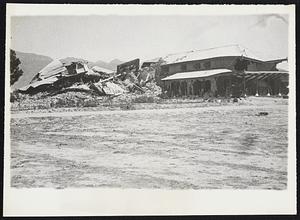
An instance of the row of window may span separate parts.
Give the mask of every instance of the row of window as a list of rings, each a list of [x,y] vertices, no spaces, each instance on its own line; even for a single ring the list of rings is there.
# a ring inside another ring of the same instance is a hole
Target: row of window
[[[195,62],[193,65],[193,70],[205,70],[213,68],[229,68],[229,65],[238,63],[240,62],[234,63],[233,61],[235,60],[223,59],[217,59],[219,60],[201,61]],[[252,69],[259,69],[258,66],[259,64],[255,62],[251,61],[247,61],[247,63],[245,63],[245,67],[242,69],[249,69],[246,67],[252,66]],[[184,63],[180,65],[180,71],[184,71],[183,72],[188,70],[187,65],[188,64]],[[170,71],[170,70],[169,66],[163,66],[162,71],[164,73],[169,73]],[[234,65],[235,67],[237,66],[235,65]],[[178,71],[178,69],[175,70]],[[239,69],[238,67],[237,69]]]
[[[199,62],[194,64],[194,69],[198,70],[203,69],[210,69],[211,67],[211,62],[209,61],[205,61],[207,62]],[[181,66],[181,70],[184,71],[188,70],[187,69],[187,64],[182,64]]]
[[[199,62],[194,64],[194,69],[198,70],[203,69],[210,69],[211,67],[211,62],[209,61],[205,61],[207,62]],[[185,63],[186,64],[181,64],[180,69],[181,67],[181,71],[187,71],[187,64]],[[165,72],[169,72],[169,66],[163,66],[163,67],[162,71]]]

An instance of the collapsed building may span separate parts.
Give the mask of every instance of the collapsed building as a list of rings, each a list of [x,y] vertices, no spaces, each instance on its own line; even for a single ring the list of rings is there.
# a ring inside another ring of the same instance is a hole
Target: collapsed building
[[[115,72],[101,67],[95,66],[91,68],[88,67],[87,63],[77,60],[69,60],[65,62],[58,60],[54,60],[37,73],[31,81],[29,85],[23,87],[18,89],[21,93],[33,94],[46,91],[49,92],[63,91],[64,89],[75,90],[82,90],[89,91],[91,87],[98,93],[104,95],[111,95],[111,94],[123,92],[123,89],[113,83],[108,81],[114,78]]]
[[[220,96],[223,97],[238,97],[242,95],[288,95],[288,78],[287,58],[263,58],[254,53],[250,50],[239,45],[230,45],[227,46],[167,55],[166,57],[144,61],[140,69],[140,60],[136,59],[123,63],[117,66],[117,71],[110,70],[97,66],[88,67],[88,63],[77,59],[61,60],[55,60],[40,70],[28,85],[19,89],[20,92],[32,94],[45,91],[50,92],[58,92],[70,90],[90,92],[94,92],[100,95],[116,95],[128,92],[133,92],[138,91],[144,93],[143,87],[149,82],[154,82],[160,86],[167,97],[189,96],[212,97]]]
[[[29,85],[23,87],[17,90],[22,93],[33,94],[41,92],[46,92],[53,94],[70,91],[91,92],[100,95],[106,95],[113,96],[122,94],[128,92],[134,92],[136,91],[145,92],[141,87],[140,82],[144,80],[140,76],[141,71],[139,68],[139,59],[137,59],[123,63],[117,66],[117,71],[110,70],[102,67],[96,66],[88,67],[87,62],[76,59],[68,59],[67,61],[61,60],[54,60],[37,73],[31,81]],[[149,79],[146,76],[146,81],[149,82]]]
[[[288,70],[277,68],[280,63],[287,61],[287,58],[278,58],[274,59],[266,58],[262,58],[254,53],[250,50],[239,45],[230,45],[228,46],[220,47],[203,50],[191,51],[183,53],[171,54],[163,58],[164,62],[161,67],[159,82],[166,94],[171,97],[176,96],[222,96],[227,97],[231,96],[252,95],[279,95],[288,94]]]
[[[77,61],[78,62],[72,62],[64,63],[59,60],[54,60],[37,73],[31,81],[30,84],[19,89],[20,92],[29,93],[34,93],[45,90],[50,90],[61,87],[68,86],[67,84],[71,84],[76,81],[82,80],[84,73],[88,72],[88,68],[86,63],[81,62]]]

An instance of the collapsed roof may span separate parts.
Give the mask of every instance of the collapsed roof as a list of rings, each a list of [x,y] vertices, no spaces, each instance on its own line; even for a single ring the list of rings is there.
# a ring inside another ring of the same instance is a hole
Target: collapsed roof
[[[50,85],[59,80],[58,78],[54,76],[55,77],[50,77],[46,79],[38,81],[32,82],[34,83],[30,83],[29,85],[22,87],[17,90],[22,91],[24,91],[22,92],[26,91],[31,88],[35,89],[36,88],[43,85]]]
[[[30,84],[19,89],[21,92],[34,94],[43,91],[54,92],[71,91],[89,91],[91,89],[100,95],[118,95],[127,91],[127,87],[132,90],[136,90],[137,89],[144,92],[137,84],[136,80],[137,80],[136,76],[132,73],[130,67],[128,70],[129,72],[125,74],[115,74],[115,71],[97,66],[88,69],[87,63],[80,60],[75,61],[69,60],[66,63],[59,60],[54,60],[37,73]],[[136,60],[134,60],[134,63],[130,62],[125,63],[122,67],[126,67],[129,65],[138,68],[135,64]],[[115,78],[122,76],[122,83],[120,83],[119,79],[115,80]],[[121,84],[124,88],[123,88],[116,84]],[[84,87],[83,83],[86,83]],[[89,88],[82,88],[87,87]]]
[[[21,91],[25,91],[29,89],[29,88],[33,88],[34,89],[38,87],[47,85],[51,85],[55,83],[64,78],[69,78],[72,76],[76,76],[89,72],[91,73],[90,69],[87,67],[86,63],[79,61],[71,61],[64,63],[63,63],[59,60],[53,60],[53,61],[40,70],[31,81],[30,84],[19,89]]]
[[[42,79],[46,79],[50,77],[52,77],[63,72],[67,72],[67,68],[58,60],[53,60],[52,62],[47,65],[41,70],[39,72],[34,78],[32,81],[33,81],[38,78]]]

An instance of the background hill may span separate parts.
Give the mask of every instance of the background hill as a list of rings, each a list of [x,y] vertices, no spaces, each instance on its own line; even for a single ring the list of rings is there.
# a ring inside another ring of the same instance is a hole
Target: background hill
[[[12,87],[13,89],[22,87],[29,84],[29,83],[32,79],[41,69],[52,61],[52,58],[46,56],[34,54],[32,53],[25,53],[16,51],[16,55],[18,59],[19,58],[21,62],[20,67],[23,71],[22,75],[19,79]]]
[[[100,60],[93,63],[93,65],[94,65],[108,69],[112,70],[116,70],[117,69],[117,65],[121,64],[122,63],[124,62],[117,59],[115,59],[113,60],[108,63]]]
[[[67,57],[59,60],[63,62],[74,61],[81,61],[87,63],[88,67],[98,66],[101,67],[112,70],[116,70],[118,65],[124,62],[117,59],[115,59],[109,62],[104,62],[106,61],[99,60],[95,62],[93,62],[80,58],[71,57]]]
[[[53,60],[53,59],[47,56],[30,53],[27,53],[16,51],[16,55],[20,60],[21,62],[20,67],[23,71],[23,74],[19,79],[12,87],[12,89],[17,89],[22,87],[28,85],[34,76],[43,68]],[[72,61],[82,61],[87,62],[89,67],[97,66],[112,70],[116,70],[118,65],[122,63],[124,63],[123,62],[117,59],[115,59],[109,62],[108,63],[100,60],[95,62],[91,62],[87,60],[79,58],[70,57],[66,57],[66,58],[59,60],[63,62]]]

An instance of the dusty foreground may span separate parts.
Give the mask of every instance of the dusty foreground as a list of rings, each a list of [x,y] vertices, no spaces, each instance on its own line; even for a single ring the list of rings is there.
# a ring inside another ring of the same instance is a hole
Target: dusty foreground
[[[57,188],[74,187],[111,187],[134,188],[192,189],[285,189],[287,184],[287,104],[271,102],[265,105],[223,106],[152,110],[112,111],[96,112],[51,113],[19,115],[12,115],[11,124],[11,186],[16,187],[53,187]],[[257,116],[259,112],[268,112],[268,115]]]

